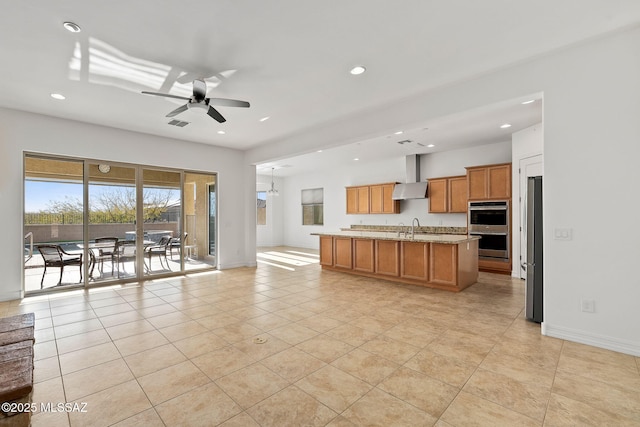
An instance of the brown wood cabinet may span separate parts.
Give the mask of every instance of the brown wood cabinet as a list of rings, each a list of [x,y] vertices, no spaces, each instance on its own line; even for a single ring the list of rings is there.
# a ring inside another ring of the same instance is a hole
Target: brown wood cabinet
[[[511,199],[511,163],[501,164],[467,167],[468,197],[469,200]]]
[[[324,235],[320,236],[320,256],[322,268],[403,283],[424,286],[458,292],[476,282],[478,275],[478,239],[467,240],[457,243],[445,243],[399,239],[356,237],[348,237],[341,235]],[[333,246],[329,245],[330,239],[333,241]]]
[[[358,214],[358,191],[357,187],[346,187],[346,214]]]
[[[379,240],[375,240],[375,271],[377,274],[396,277],[399,276],[399,259],[400,253],[399,248],[401,243],[397,241]]]
[[[447,178],[438,178],[434,179],[428,179],[429,213],[444,213],[448,212],[447,189]]]
[[[347,197],[347,214],[369,214],[369,186],[359,186],[357,187],[347,187],[346,191]]]
[[[371,273],[374,272],[375,259],[374,258],[374,239],[357,239],[353,239],[353,270]]]
[[[434,178],[428,180],[429,204],[429,213],[466,213],[467,209],[467,175],[450,177]]]
[[[467,179],[466,174],[462,176],[452,177],[448,178],[448,207],[450,213],[466,213],[468,209],[467,202],[468,198],[467,193]]]
[[[457,278],[457,246],[454,245],[431,243],[431,253],[429,269],[429,281],[436,283],[450,285],[455,285]]]
[[[333,266],[333,240],[332,236],[320,236],[320,264],[324,265]]]
[[[423,242],[417,242],[401,241],[401,266],[400,277],[407,279],[426,281],[429,279],[428,273],[429,269],[429,243]]]
[[[352,269],[352,245],[351,238],[345,237],[333,237],[333,262],[334,260],[333,266],[339,268]]]
[[[370,197],[370,213],[376,213],[395,214],[400,212],[400,200],[392,200],[392,194],[396,183],[387,183],[385,184],[372,185],[369,187],[370,191],[369,195]]]
[[[378,184],[363,186],[346,187],[346,200],[347,214],[358,214],[381,213],[395,214],[400,213],[400,201],[396,201],[392,200],[392,195],[395,183]]]

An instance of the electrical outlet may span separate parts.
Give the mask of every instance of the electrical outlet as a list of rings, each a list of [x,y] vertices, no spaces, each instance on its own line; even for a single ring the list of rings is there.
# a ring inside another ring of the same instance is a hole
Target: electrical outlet
[[[564,241],[572,240],[572,229],[568,228],[555,228],[554,231],[554,240],[566,240]]]
[[[582,312],[593,313],[595,312],[595,301],[591,299],[581,299],[581,310]]]

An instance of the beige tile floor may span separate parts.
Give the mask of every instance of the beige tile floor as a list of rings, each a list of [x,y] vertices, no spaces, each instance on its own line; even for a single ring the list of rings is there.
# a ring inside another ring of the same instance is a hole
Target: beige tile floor
[[[86,412],[33,414],[32,426],[172,426],[176,425],[231,426],[373,425],[388,426],[485,426],[640,425],[640,358],[542,336],[537,325],[523,320],[523,282],[504,276],[481,274],[478,283],[458,294],[322,271],[317,263],[317,251],[278,247],[260,255],[258,268],[243,268],[128,285],[30,298],[0,304],[0,316],[30,311],[36,312],[35,379],[33,402],[86,402]]]

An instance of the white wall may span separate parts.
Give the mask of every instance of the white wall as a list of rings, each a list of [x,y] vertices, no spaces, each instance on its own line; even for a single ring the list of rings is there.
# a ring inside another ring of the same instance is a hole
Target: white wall
[[[219,246],[218,261],[220,269],[255,264],[255,250],[246,253],[246,217],[238,214],[245,211],[246,182],[255,189],[255,172],[252,177],[244,165],[244,153],[237,151],[120,130],[7,109],[0,109],[0,202],[4,244],[0,245],[0,270],[3,276],[0,282],[0,300],[18,299],[22,293],[23,199],[23,152],[27,151],[171,167],[198,171],[218,173],[219,229]]]
[[[440,87],[362,115],[345,118],[349,125],[359,127],[363,133],[384,132],[433,117],[438,117],[536,93],[544,93],[544,267],[544,334],[612,349],[640,356],[640,327],[637,304],[640,299],[640,281],[636,268],[640,253],[640,229],[637,225],[637,186],[640,176],[637,160],[640,156],[640,78],[640,27],[636,27],[557,51],[456,84]],[[301,138],[298,134],[252,151],[246,157],[252,162],[317,150],[344,139],[344,122],[339,120]],[[571,241],[553,240],[555,228],[570,228],[574,234]],[[583,313],[580,308],[581,298],[594,299],[596,313]]]
[[[284,204],[282,214],[284,218],[284,241],[286,245],[309,248],[318,248],[318,237],[309,235],[313,232],[326,231],[336,231],[354,224],[377,225],[396,225],[401,222],[408,227],[411,223],[413,218],[417,216],[422,226],[455,226],[466,227],[466,214],[428,214],[428,199],[401,200],[401,214],[391,214],[346,215],[346,194],[345,187],[388,182],[404,182],[406,178],[404,156],[375,163],[361,164],[355,161],[351,166],[324,172],[297,175],[284,180]],[[420,167],[421,171],[421,180],[431,178],[466,174],[465,166],[509,162],[511,157],[511,142],[507,141],[482,146],[426,155],[421,155]],[[324,187],[324,226],[301,226],[301,189]],[[332,150],[325,150],[324,153],[330,155]]]

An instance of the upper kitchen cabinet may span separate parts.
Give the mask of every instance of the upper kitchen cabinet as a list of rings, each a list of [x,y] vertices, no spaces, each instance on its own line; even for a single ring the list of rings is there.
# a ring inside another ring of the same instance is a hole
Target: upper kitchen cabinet
[[[429,213],[465,213],[467,210],[467,176],[456,176],[454,177],[433,178],[428,180]]]
[[[468,194],[467,183],[467,178],[464,174],[463,176],[451,177],[448,180],[448,194],[449,212],[454,213],[467,213],[467,207]]]
[[[372,185],[369,187],[370,205],[370,213],[375,214],[373,213],[395,214],[400,212],[400,201],[391,199],[395,185],[395,183],[385,183],[387,184]]]
[[[373,185],[350,187],[346,187],[346,196],[347,214],[358,214],[381,213],[395,214],[400,212],[400,202],[392,200],[392,195],[395,183],[386,183]]]
[[[503,164],[498,164],[481,166],[467,167],[467,178],[468,200],[480,200],[511,199],[511,163],[505,163]]]

